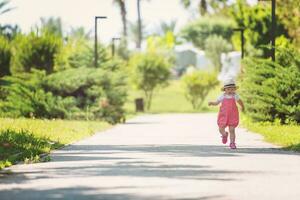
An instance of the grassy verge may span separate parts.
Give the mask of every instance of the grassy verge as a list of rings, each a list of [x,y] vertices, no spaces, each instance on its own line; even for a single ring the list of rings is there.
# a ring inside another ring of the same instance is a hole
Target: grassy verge
[[[40,161],[39,155],[43,153],[47,153],[51,150],[76,141],[93,134],[97,131],[101,131],[111,126],[105,122],[81,121],[51,120],[25,119],[15,119],[1,118],[0,121],[1,125],[0,130],[0,169],[11,165],[19,161],[32,162]]]
[[[274,123],[258,123],[253,122],[249,119],[243,115],[242,120],[242,124],[243,126],[251,131],[258,133],[264,136],[265,140],[272,143],[282,146],[283,146],[284,149],[296,151],[300,152],[300,125],[282,125]]]
[[[201,109],[197,110],[193,110],[191,103],[187,101],[185,97],[184,90],[179,80],[171,80],[169,86],[164,88],[158,89],[154,95],[151,108],[147,113],[185,113],[208,112],[215,112],[219,109],[216,107],[207,107],[207,100],[215,100],[220,93],[219,86],[210,92],[203,105]],[[135,111],[134,99],[139,97],[143,97],[143,93],[139,91],[130,90],[129,93],[129,97],[125,107],[128,113],[134,113]]]

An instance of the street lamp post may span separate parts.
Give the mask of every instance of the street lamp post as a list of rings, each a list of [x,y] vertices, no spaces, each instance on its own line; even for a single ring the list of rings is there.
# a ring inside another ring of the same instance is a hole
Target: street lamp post
[[[272,14],[271,31],[271,44],[272,46],[271,51],[272,61],[275,61],[275,48],[276,32],[276,0],[257,0],[260,1],[271,1],[272,5],[272,6],[271,10],[272,8],[271,14]]]
[[[113,37],[112,40],[112,57],[114,57],[115,53],[115,40],[119,40],[122,38]]]
[[[97,39],[98,41],[97,34],[98,33],[97,26],[97,20],[100,19],[105,19],[108,17],[104,16],[95,16],[95,39],[94,44],[95,42],[94,57],[94,63],[95,67],[98,67],[98,51],[97,46],[98,48],[97,44],[98,46],[98,42]]]
[[[244,36],[244,32],[245,28],[243,27],[239,28],[236,28],[232,30],[235,31],[239,31],[241,34],[241,56],[243,60],[245,54],[244,49],[244,45],[245,41]]]

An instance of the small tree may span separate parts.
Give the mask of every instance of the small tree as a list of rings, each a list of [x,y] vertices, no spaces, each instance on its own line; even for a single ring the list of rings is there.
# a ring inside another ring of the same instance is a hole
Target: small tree
[[[185,88],[185,94],[186,98],[192,105],[194,110],[198,110],[202,105],[206,97],[211,89],[218,85],[218,81],[215,74],[207,72],[197,71],[195,71],[191,73],[188,73],[182,77],[182,81]]]
[[[158,54],[154,53],[146,53],[142,54],[138,54],[133,57],[130,61],[130,67],[132,74],[132,81],[136,87],[144,92],[146,103],[146,109],[150,110],[154,90],[160,86],[165,86],[170,76],[170,64],[166,58]]]
[[[222,67],[221,56],[222,53],[226,53],[230,51],[231,49],[231,44],[224,39],[220,36],[216,35],[211,35],[213,36],[208,37],[205,42],[205,52],[207,56],[212,62],[217,72],[220,72]]]

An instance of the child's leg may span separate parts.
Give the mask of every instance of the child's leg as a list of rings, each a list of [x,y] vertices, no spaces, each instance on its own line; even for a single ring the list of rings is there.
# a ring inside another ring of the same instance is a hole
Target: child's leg
[[[229,126],[230,138],[230,143],[235,143],[235,137],[236,139],[235,132],[235,127],[233,126]]]
[[[222,136],[225,136],[226,134],[225,127],[219,127],[219,131]]]

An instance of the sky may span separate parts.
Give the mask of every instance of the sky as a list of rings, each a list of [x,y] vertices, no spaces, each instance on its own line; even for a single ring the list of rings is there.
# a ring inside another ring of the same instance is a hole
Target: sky
[[[98,22],[98,31],[99,37],[102,42],[108,43],[112,37],[117,37],[122,36],[122,26],[120,12],[116,4],[112,4],[113,0],[10,0],[9,7],[16,7],[13,11],[7,13],[0,16],[0,24],[18,24],[24,32],[30,31],[33,26],[39,23],[41,17],[49,17],[53,16],[62,18],[64,30],[67,31],[72,27],[78,27],[83,26],[85,29],[94,32],[94,16],[107,16],[107,18]],[[164,21],[168,22],[172,20],[177,20],[177,30],[187,22],[195,17],[196,10],[185,10],[179,0],[142,0],[141,9],[142,17],[149,31],[153,31],[157,27],[159,27],[160,22]],[[136,0],[127,0],[127,19],[134,23],[137,19]]]
[[[121,36],[122,26],[120,12],[118,6],[112,3],[112,0],[11,0],[9,7],[17,7],[14,10],[5,14],[0,17],[0,23],[17,24],[21,27],[22,31],[28,32],[35,25],[39,23],[41,17],[49,17],[53,16],[61,18],[66,31],[71,27],[77,27],[82,26],[89,30],[93,31],[94,23],[94,16],[107,16],[107,19],[99,20],[98,27],[99,36],[102,41],[107,42],[113,37]],[[154,29],[154,27],[158,26],[161,20],[166,21],[177,20],[178,27],[182,26],[191,16],[183,7],[179,2],[179,0],[152,0],[148,2],[148,1],[142,1],[141,7],[142,17],[149,30]],[[128,20],[133,22],[137,21],[136,0],[127,0],[127,10]]]

